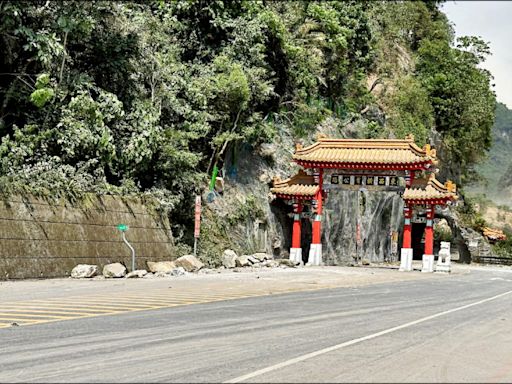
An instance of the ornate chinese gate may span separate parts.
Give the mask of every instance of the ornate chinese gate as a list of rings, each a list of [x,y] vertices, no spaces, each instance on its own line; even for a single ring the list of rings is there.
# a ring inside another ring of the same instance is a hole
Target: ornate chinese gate
[[[433,223],[435,206],[448,204],[457,199],[455,185],[450,181],[443,184],[436,180],[434,172],[437,162],[435,150],[428,145],[421,148],[416,145],[412,135],[403,140],[369,140],[335,139],[320,136],[315,144],[307,147],[297,145],[293,160],[303,168],[297,174],[286,180],[275,178],[272,193],[293,206],[294,218],[292,233],[292,245],[290,251],[290,259],[296,262],[302,262],[301,233],[301,217],[304,205],[309,205],[314,216],[312,226],[312,238],[308,260],[309,265],[322,265],[321,223],[322,219],[322,207],[331,189],[381,191],[395,191],[403,196],[404,204],[404,232],[401,253],[401,270],[412,271],[411,216],[414,208],[423,207],[426,211],[425,248],[422,271],[432,272],[434,265],[433,242]]]

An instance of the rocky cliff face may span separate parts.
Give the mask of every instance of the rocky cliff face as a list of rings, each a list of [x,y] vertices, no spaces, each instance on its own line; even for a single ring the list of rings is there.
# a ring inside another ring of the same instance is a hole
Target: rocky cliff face
[[[403,223],[403,201],[396,193],[388,192],[366,192],[332,190],[329,194],[325,205],[323,227],[324,262],[329,265],[350,264],[358,258],[374,262],[391,261],[391,232],[400,231]],[[356,241],[357,226],[360,222],[361,242]]]

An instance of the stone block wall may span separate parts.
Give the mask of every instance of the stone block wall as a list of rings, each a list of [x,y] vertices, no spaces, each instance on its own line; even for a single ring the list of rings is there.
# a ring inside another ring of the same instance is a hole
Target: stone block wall
[[[103,196],[95,198],[92,204],[88,204],[86,208],[75,207],[66,202],[51,205],[46,201],[35,198],[22,198],[14,196],[0,202],[0,279],[64,277],[69,275],[73,267],[78,264],[96,264],[101,268],[106,264],[113,262],[120,262],[131,268],[131,252],[122,241],[121,234],[115,225],[124,224],[130,226],[125,235],[136,251],[136,267],[146,269],[146,260],[173,260],[177,257],[168,219],[154,214],[138,199],[129,199],[111,196]]]

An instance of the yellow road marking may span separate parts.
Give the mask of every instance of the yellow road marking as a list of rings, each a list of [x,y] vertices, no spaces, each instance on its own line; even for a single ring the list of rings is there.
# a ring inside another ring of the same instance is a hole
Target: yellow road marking
[[[63,319],[70,318],[70,316],[63,316],[43,315],[36,314],[16,313],[12,313],[14,314],[2,312],[1,314],[0,312],[0,316],[5,319],[9,319],[11,317],[20,317],[41,318],[61,318]]]
[[[171,300],[183,298],[192,299],[198,298],[202,299],[211,295],[192,294],[188,294],[182,293],[184,294],[176,294],[170,295],[164,298],[160,299],[147,298],[143,296],[131,295],[121,295],[117,297],[93,296],[90,297],[91,299],[96,300],[125,301],[132,302],[135,300],[139,300],[142,302],[148,301],[149,302],[165,302]]]
[[[98,305],[93,304],[91,305],[82,305],[82,299],[80,303],[66,302],[55,302],[39,300],[32,300],[28,303],[33,303],[34,305],[57,306],[64,308],[70,307],[73,308],[79,307],[90,308],[97,308],[101,309],[101,308],[109,310],[114,303],[110,303]],[[18,305],[24,305],[24,303],[17,303],[13,304],[8,304],[9,306]],[[123,304],[121,304],[121,307],[126,306]]]
[[[182,298],[193,299],[222,299],[226,297],[226,295],[220,295],[216,296],[210,295],[196,295],[192,296],[188,295],[180,295],[182,296],[174,295],[169,295],[169,296],[165,298],[157,299],[133,296],[123,296],[124,299],[127,299],[140,300],[143,302],[150,302],[165,303],[169,301],[170,300],[174,300]]]
[[[22,312],[23,313],[41,313],[62,314],[74,316],[72,315],[77,315],[88,314],[83,312],[69,311],[56,311],[52,309],[30,309],[22,308],[18,309],[18,308],[14,309],[10,308],[9,309],[5,308],[0,308],[0,313],[1,315],[6,314],[8,315],[12,313]]]
[[[152,305],[137,304],[123,303],[116,302],[116,300],[106,300],[108,299],[102,300],[90,299],[86,298],[88,299],[81,299],[79,303],[75,305],[80,305],[81,303],[90,304],[106,304],[114,306],[123,307],[131,307],[129,308],[138,307],[152,307]],[[64,302],[71,302],[76,301],[76,299],[64,299]]]
[[[62,305],[40,304],[42,305],[34,304],[21,304],[17,306],[10,306],[13,308],[38,308],[51,310],[54,309],[58,310],[59,309],[69,310],[70,309],[79,311],[90,312],[121,312],[129,310],[140,309],[150,309],[152,308],[159,307],[161,306],[149,305],[150,304],[141,306],[137,305],[133,306],[126,304],[119,305],[114,303],[107,304],[100,306],[92,306],[79,304],[74,306],[70,305],[62,306]]]
[[[21,304],[19,305],[2,305],[0,308],[0,312],[5,309],[9,310],[10,309],[27,309],[31,308],[53,310],[60,310],[69,311],[78,310],[81,312],[94,312],[92,313],[101,312],[113,312],[116,310],[108,309],[98,309],[94,307],[74,306],[70,305],[66,307],[62,306],[55,306],[43,304],[33,304],[31,305]],[[103,306],[99,308],[111,308],[109,307],[103,307]]]
[[[119,303],[123,304],[126,303],[138,305],[137,303],[141,303],[139,304],[142,305],[146,303],[153,305],[157,305],[161,304],[165,305],[170,302],[177,302],[185,300],[194,299],[196,298],[185,297],[181,298],[170,298],[166,300],[154,300],[142,298],[131,298],[121,297],[123,298],[119,298],[111,299],[110,302]],[[101,300],[99,299],[92,299],[96,301]],[[104,300],[108,301],[108,299]]]
[[[0,320],[18,322],[22,325],[32,325],[60,321],[104,316],[156,309],[163,309],[187,305],[271,295],[276,294],[303,291],[312,291],[335,287],[318,286],[305,289],[290,287],[272,290],[268,289],[247,290],[231,289],[200,292],[195,291],[191,292],[155,291],[145,292],[141,294],[129,292],[109,295],[73,296],[58,298],[49,298],[45,300],[31,300],[24,302],[15,302],[0,304],[0,316]],[[0,328],[11,327],[8,323],[0,322]],[[18,317],[27,317],[32,319],[22,319]],[[67,316],[53,316],[58,314]]]
[[[12,322],[8,324],[10,325],[13,322],[35,323],[40,321],[42,320],[32,320],[28,319],[10,318],[6,318],[0,317],[0,320],[5,320],[10,321]]]
[[[12,323],[0,323],[0,328],[5,327],[10,327]]]

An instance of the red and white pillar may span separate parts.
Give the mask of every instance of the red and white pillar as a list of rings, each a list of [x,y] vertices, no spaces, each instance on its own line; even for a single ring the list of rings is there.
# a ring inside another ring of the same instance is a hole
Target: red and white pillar
[[[315,171],[314,176],[319,188],[315,196],[314,201],[316,205],[314,220],[312,226],[312,242],[310,248],[308,259],[308,265],[322,265],[322,254],[321,231],[322,210],[323,202],[323,169],[321,168]]]
[[[303,264],[302,259],[301,236],[301,220],[302,204],[294,201],[293,205],[294,219],[292,230],[292,245],[290,251],[290,260],[298,264]]]
[[[401,250],[401,258],[400,271],[412,271],[413,250],[411,244],[412,244],[411,235],[412,227],[411,223],[412,211],[412,207],[407,202],[404,207],[404,217],[405,219],[404,223],[403,242]]]
[[[433,205],[427,205],[426,212],[426,217],[425,240],[425,252],[422,259],[422,272],[434,272],[434,254],[433,250],[434,240],[434,235],[433,226],[435,206]]]
[[[412,206],[405,201],[404,210],[404,223],[403,242],[401,250],[400,262],[400,271],[412,271],[412,267],[413,253],[411,236],[412,228],[411,220],[412,214]],[[406,171],[405,179],[406,187],[411,187],[412,183],[414,179],[414,172]]]

